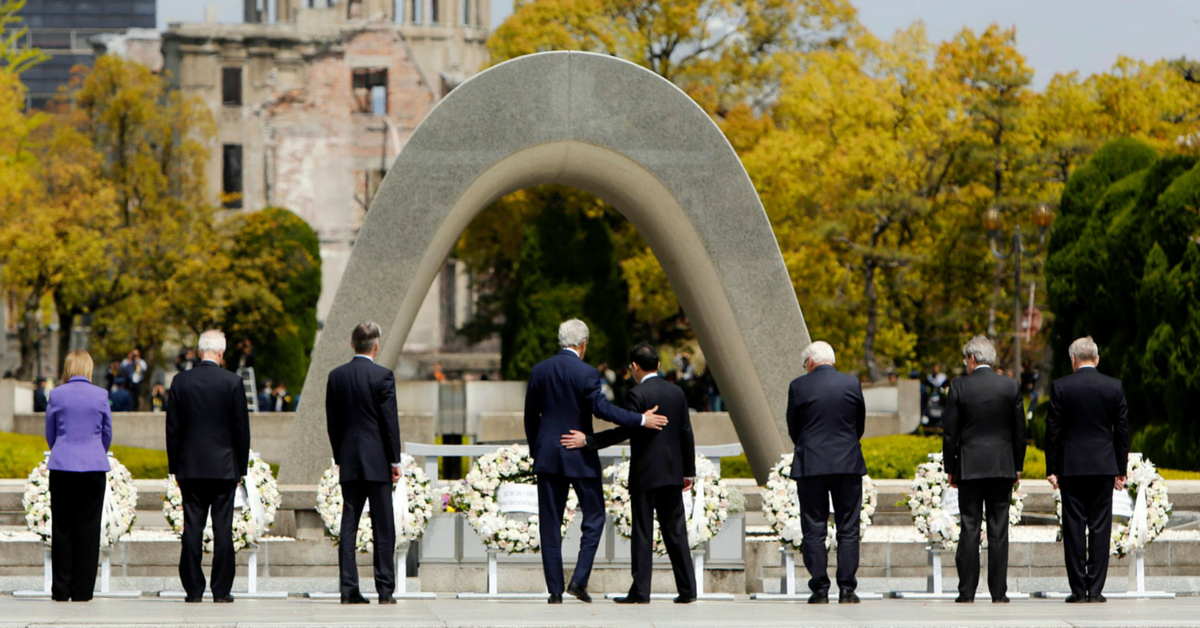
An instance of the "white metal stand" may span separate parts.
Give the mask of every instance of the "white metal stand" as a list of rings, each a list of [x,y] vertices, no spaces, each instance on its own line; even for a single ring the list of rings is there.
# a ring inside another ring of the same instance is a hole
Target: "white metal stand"
[[[696,600],[731,601],[735,599],[734,594],[724,593],[706,593],[704,589],[704,575],[705,549],[695,549],[692,553],[693,564],[696,581]],[[677,595],[668,593],[652,593],[650,597],[653,600],[673,600]],[[612,599],[626,596],[626,593],[609,593],[605,595],[606,599]]]
[[[256,544],[248,544],[247,548],[249,552],[248,563],[248,586],[246,592],[230,592],[235,599],[286,599],[289,594],[285,591],[258,591],[258,561],[260,545]],[[186,599],[186,593],[182,591],[161,591],[158,597],[170,599]],[[265,549],[264,557],[269,566],[269,549]],[[212,599],[211,590],[204,594],[204,599]],[[269,544],[264,544],[262,548],[269,548]]]
[[[951,554],[949,552],[929,546],[927,548],[930,573],[927,577],[927,590],[923,592],[911,592],[903,591],[893,592],[892,597],[903,599],[926,600],[955,600],[959,594],[955,591],[945,591],[943,586],[942,567],[942,554]],[[1030,599],[1030,594],[1009,591],[1006,596],[1011,600]]]
[[[406,599],[436,599],[437,595],[432,592],[408,592],[407,587],[407,565],[408,545],[397,546],[395,571],[396,577],[396,589],[392,595],[396,600]],[[316,592],[311,592],[306,594],[309,599],[322,600],[329,600],[340,599],[340,593]],[[374,593],[368,593],[363,596],[368,599],[377,599],[378,595]]]
[[[796,550],[786,547],[781,547],[783,574],[780,580],[780,593],[776,594],[768,593],[754,593],[749,597],[753,600],[794,601],[806,601],[812,594],[796,594],[795,561]],[[882,599],[882,595],[877,593],[861,592],[856,592],[860,600],[877,600]]]
[[[535,599],[546,599],[549,594],[545,592],[539,593],[499,593],[498,578],[498,552],[488,549],[487,554],[488,558],[487,569],[487,593],[463,592],[457,594],[457,599],[492,600]]]
[[[1162,591],[1147,591],[1145,587],[1145,549],[1134,549],[1130,557],[1128,590],[1124,592],[1103,593],[1106,598],[1119,599],[1172,599],[1176,597],[1174,593]],[[1038,597],[1053,599],[1064,599],[1070,595],[1066,592],[1041,592]]]
[[[141,590],[130,590],[112,591],[110,586],[111,574],[111,562],[112,548],[101,548],[100,585],[100,590],[94,594],[94,597],[101,598],[139,598],[142,594]]]
[[[26,598],[47,598],[51,596],[52,580],[52,559],[51,548],[48,546],[44,546],[44,565],[43,586],[43,590],[18,590],[13,592],[13,597]]]

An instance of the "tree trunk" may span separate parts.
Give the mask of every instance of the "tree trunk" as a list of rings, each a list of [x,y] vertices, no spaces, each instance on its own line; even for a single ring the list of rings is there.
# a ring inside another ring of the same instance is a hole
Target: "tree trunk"
[[[20,365],[16,373],[16,378],[25,381],[31,381],[40,374],[36,372],[39,352],[40,318],[40,295],[34,291],[26,300],[22,316],[23,322],[19,330],[20,358]]]
[[[878,330],[878,295],[875,283],[876,265],[873,260],[868,259],[864,266],[864,293],[867,303],[867,320],[863,347],[864,351],[863,357],[868,376],[872,382],[876,382],[883,379],[881,370],[876,359],[874,345]]]
[[[59,339],[58,346],[56,368],[60,369],[65,363],[66,356],[70,351],[71,338],[74,325],[74,321],[77,313],[59,302],[56,295],[55,304],[59,319],[59,326],[58,335]],[[59,375],[61,380],[61,371],[56,371]],[[95,362],[98,366],[101,363]]]

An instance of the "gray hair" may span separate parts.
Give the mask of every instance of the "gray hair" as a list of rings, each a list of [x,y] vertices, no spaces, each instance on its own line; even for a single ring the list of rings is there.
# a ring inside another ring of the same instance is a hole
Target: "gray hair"
[[[589,340],[589,330],[586,324],[582,321],[578,319],[571,319],[561,324],[558,331],[558,337],[559,343],[561,348],[574,347],[579,347]]]
[[[207,353],[214,353],[223,354],[226,349],[226,339],[224,333],[219,330],[209,330],[202,333],[199,338],[197,346],[197,351],[202,354]]]
[[[354,349],[357,354],[367,354],[373,350],[380,340],[382,331],[379,325],[371,321],[366,321],[356,326],[352,333],[352,344]]]
[[[1099,360],[1099,353],[1098,348],[1092,337],[1088,336],[1077,339],[1069,346],[1068,353],[1071,358],[1080,362],[1091,362]]]
[[[803,351],[801,355],[802,364],[804,360],[811,360],[813,364],[820,365],[828,364],[833,366],[836,362],[836,358],[834,350],[830,344],[824,341],[816,341],[807,346]]]
[[[963,347],[962,352],[963,357],[973,357],[977,364],[992,366],[996,361],[996,351],[992,342],[984,336],[975,336]]]

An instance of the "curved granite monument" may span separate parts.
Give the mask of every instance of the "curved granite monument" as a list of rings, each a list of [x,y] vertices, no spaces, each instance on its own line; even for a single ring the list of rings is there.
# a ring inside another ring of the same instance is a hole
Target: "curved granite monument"
[[[668,81],[636,65],[604,55],[554,51],[523,57],[487,70],[455,89],[421,122],[391,168],[371,206],[313,356],[281,474],[284,483],[314,483],[328,464],[330,451],[325,429],[324,392],[328,371],[351,358],[350,330],[363,319],[379,322],[385,333],[378,362],[395,365],[424,295],[460,235],[481,210],[507,193],[535,185],[551,183],[575,186],[604,198],[635,225],[660,261],[687,314],[719,385],[758,481],[765,481],[771,466],[791,446],[786,434],[785,409],[788,382],[802,371],[800,353],[809,342],[806,326],[767,216],[735,152],[712,120],[685,94]]]

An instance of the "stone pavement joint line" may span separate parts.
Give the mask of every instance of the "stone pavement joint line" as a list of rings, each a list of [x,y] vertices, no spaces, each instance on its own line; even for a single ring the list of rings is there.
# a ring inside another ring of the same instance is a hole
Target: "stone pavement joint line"
[[[197,604],[150,598],[134,600],[95,600],[86,604],[49,602],[0,596],[0,628],[87,626],[167,626],[251,628],[284,628],[294,626],[328,626],[338,628],[393,626],[405,628],[444,627],[461,628],[511,626],[546,628],[627,626],[637,628],[715,626],[726,628],[758,628],[763,626],[935,628],[950,627],[989,627],[1106,628],[1110,627],[1169,628],[1200,625],[1200,598],[1154,601],[1112,601],[1103,605],[1068,605],[1061,602],[1041,600],[998,605],[983,601],[968,606],[945,602],[880,601],[851,606],[810,606],[804,603],[724,602],[702,602],[682,607],[666,602],[631,608],[600,602],[587,605],[571,600],[558,607],[539,602],[474,602],[449,599],[432,601],[402,601],[396,606],[341,606],[337,601],[279,600],[240,600],[231,605]]]

